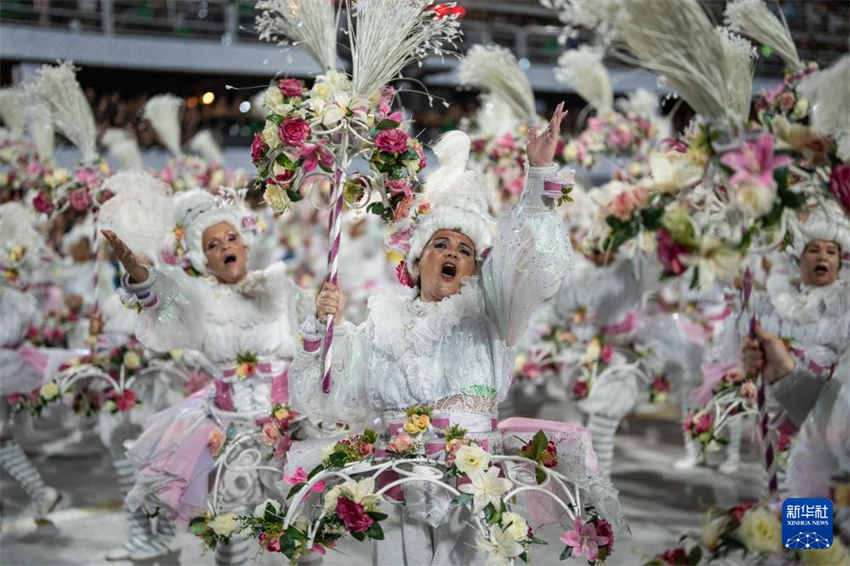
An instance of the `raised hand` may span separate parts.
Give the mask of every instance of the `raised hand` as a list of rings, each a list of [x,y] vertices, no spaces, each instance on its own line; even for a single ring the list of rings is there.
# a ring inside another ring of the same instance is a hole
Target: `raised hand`
[[[321,322],[326,323],[328,315],[333,315],[334,327],[343,320],[345,303],[345,298],[339,286],[329,282],[325,282],[316,300],[316,304],[317,308],[316,313],[317,317]]]
[[[107,230],[101,230],[102,233],[110,245],[114,250],[118,260],[122,263],[132,282],[139,283],[146,281],[148,277],[148,271],[143,265],[145,260],[133,253],[130,249],[114,232]]]
[[[755,374],[761,372],[766,382],[772,384],[786,376],[794,369],[795,361],[787,349],[784,342],[763,329],[759,323],[755,329],[757,339],[753,340],[745,336],[742,355],[745,369],[748,373]]]
[[[562,119],[567,115],[567,111],[563,110],[564,102],[561,102],[556,108],[546,128],[542,131],[538,128],[533,128],[529,129],[527,142],[527,153],[530,166],[535,167],[547,167],[552,165],[555,153],[558,143],[561,124]]]

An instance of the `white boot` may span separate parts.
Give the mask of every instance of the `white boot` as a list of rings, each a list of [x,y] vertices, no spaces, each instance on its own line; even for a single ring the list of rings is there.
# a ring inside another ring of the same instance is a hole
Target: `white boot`
[[[599,414],[592,414],[589,419],[588,424],[592,434],[592,441],[593,447],[597,455],[598,463],[610,477],[613,463],[614,443],[614,435],[620,423],[620,419],[616,419]]]
[[[726,460],[719,466],[718,471],[723,474],[728,475],[736,473],[740,468],[740,451],[742,432],[743,417],[733,417],[727,426],[729,443],[726,446]]]

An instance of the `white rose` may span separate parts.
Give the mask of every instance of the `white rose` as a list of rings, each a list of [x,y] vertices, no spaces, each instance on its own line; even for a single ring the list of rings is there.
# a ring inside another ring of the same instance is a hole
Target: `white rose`
[[[50,381],[41,387],[40,392],[41,397],[48,401],[55,399],[59,394],[59,387],[57,383]]]
[[[327,460],[334,451],[335,445],[333,444],[328,444],[320,449],[320,455],[321,461]]]
[[[283,110],[284,104],[283,96],[280,90],[277,86],[271,86],[266,91],[265,100],[265,104],[268,109],[276,114],[282,115],[286,114]]]
[[[324,508],[326,513],[332,513],[336,510],[337,503],[341,493],[341,489],[340,486],[336,486],[325,494],[324,501]]]
[[[459,448],[456,454],[455,462],[457,469],[466,474],[478,471],[483,471],[489,463],[489,454],[482,448],[474,443],[470,445],[464,445]]]
[[[565,161],[570,162],[575,162],[578,157],[578,149],[574,142],[569,142],[565,147],[563,151],[563,157]]]
[[[281,507],[280,503],[276,501],[271,499],[267,499],[262,503],[256,506],[253,513],[255,518],[262,519],[265,515],[266,509],[268,505],[272,505],[275,513],[279,515],[281,511]]]
[[[268,145],[271,150],[280,147],[280,142],[278,125],[271,121],[266,121],[262,136],[263,141]]]
[[[794,120],[804,117],[808,112],[810,107],[809,102],[806,98],[799,98],[794,107],[792,111],[791,116]]]
[[[263,196],[265,201],[272,209],[276,213],[280,213],[286,210],[288,202],[287,196],[284,190],[277,186],[272,184],[267,185],[267,186]]]
[[[737,532],[739,538],[751,552],[759,553],[766,552],[782,552],[782,526],[778,518],[771,512],[765,509],[755,509],[745,514]]]
[[[182,349],[174,349],[169,352],[170,357],[174,360],[178,361],[182,359],[183,355],[183,353]]]
[[[136,352],[129,349],[124,355],[123,360],[123,365],[128,369],[136,369],[140,367],[141,363],[140,358]]]
[[[589,343],[582,359],[582,363],[590,363],[594,362],[598,360],[601,354],[601,348],[600,341],[594,337]]]
[[[776,198],[776,190],[772,187],[766,187],[756,182],[745,182],[737,187],[737,202],[742,211],[754,218],[760,217],[770,211]]]
[[[528,525],[522,516],[512,512],[506,512],[501,515],[501,525],[505,532],[507,534],[514,540],[521,540],[528,536]]]
[[[235,531],[238,526],[237,518],[235,514],[231,513],[228,513],[218,516],[214,519],[211,526],[214,532],[218,535],[224,537],[228,537]]]
[[[329,84],[322,82],[316,82],[313,87],[311,91],[312,95],[320,99],[327,100],[331,100],[333,93],[333,89]]]

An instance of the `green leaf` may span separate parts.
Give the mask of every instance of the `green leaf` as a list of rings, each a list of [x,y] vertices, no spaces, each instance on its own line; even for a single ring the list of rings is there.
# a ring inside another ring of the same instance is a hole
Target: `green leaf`
[[[388,515],[377,511],[370,511],[372,512],[367,512],[367,515],[371,518],[376,521],[381,521],[387,519]]]
[[[360,532],[351,532],[352,537],[361,542],[366,539],[364,533]]]
[[[647,230],[654,231],[658,230],[661,226],[661,222],[664,212],[664,208],[648,208],[641,211],[641,220],[644,226]]]
[[[293,525],[290,525],[285,533],[292,538],[297,541],[307,541],[308,539],[307,535]]]
[[[341,467],[345,464],[347,459],[347,455],[343,452],[333,452],[328,458],[330,465],[334,467]]]
[[[384,207],[383,203],[379,202],[373,202],[366,207],[367,212],[375,214],[381,216],[384,212]]]
[[[565,560],[572,557],[573,547],[569,546],[567,546],[562,552],[559,558],[559,560]]]
[[[381,131],[385,130],[398,128],[400,125],[400,123],[389,119],[384,119],[378,123],[375,127],[376,130]]]
[[[277,164],[288,169],[295,169],[293,162],[289,159],[285,153],[281,152],[275,160]]]
[[[292,559],[292,558],[297,546],[295,540],[286,532],[281,535],[279,542],[281,549],[281,551],[287,558]]]
[[[292,189],[286,189],[286,192],[291,202],[297,202],[303,199],[304,197],[298,192]]]
[[[205,534],[208,529],[205,520],[201,518],[200,522],[195,522],[195,519],[190,523],[189,530],[190,533],[197,536],[201,536]]]
[[[374,444],[377,441],[378,435],[376,431],[367,427],[360,436],[362,440],[370,444]]]
[[[532,440],[532,444],[534,459],[538,458],[548,446],[548,439],[545,433],[540,429],[534,436]]]
[[[280,115],[275,114],[271,114],[266,117],[267,121],[272,121],[275,125],[279,126],[282,122],[284,119],[284,117]]]
[[[494,516],[499,516],[495,508],[492,503],[488,503],[488,504],[483,510],[484,516],[488,523],[492,524],[498,521],[494,521]]]
[[[695,267],[694,270],[692,280],[690,285],[690,289],[698,289],[699,287],[699,271],[700,271],[699,267]]]
[[[303,486],[307,484],[304,483],[301,483],[293,485],[287,494],[286,499],[288,500],[298,493]]]
[[[377,540],[384,540],[384,533],[381,526],[379,522],[375,522],[365,533],[370,539]]]
[[[394,163],[390,168],[388,174],[389,178],[395,180],[400,180],[404,178],[405,174],[405,167],[399,163]]]
[[[226,437],[227,441],[231,441],[235,437],[237,433],[237,429],[235,423],[231,423],[227,428],[226,433]]]
[[[528,563],[528,557],[527,552],[523,552],[518,556],[523,562]]]
[[[535,469],[535,477],[538,484],[538,485],[542,485],[546,480],[546,474],[544,470],[539,466],[538,465]]]
[[[530,544],[545,545],[549,545],[547,544],[549,543],[542,539],[536,537],[532,535],[532,536],[526,538],[527,542]]]

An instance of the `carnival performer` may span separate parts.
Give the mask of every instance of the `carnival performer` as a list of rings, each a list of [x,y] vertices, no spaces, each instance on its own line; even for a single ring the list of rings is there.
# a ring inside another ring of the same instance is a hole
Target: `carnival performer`
[[[421,211],[411,231],[405,271],[415,289],[415,297],[382,292],[370,297],[367,320],[358,327],[342,319],[345,300],[337,286],[326,282],[317,300],[316,315],[302,324],[303,350],[293,364],[291,376],[295,404],[315,415],[356,424],[378,415],[390,431],[406,420],[406,409],[427,406],[433,409],[432,417],[465,428],[470,437],[501,453],[502,440],[494,425],[498,403],[505,398],[511,385],[516,345],[534,309],[554,293],[571,268],[571,246],[561,221],[553,209],[553,191],[545,189],[545,181],[559,179],[552,161],[564,112],[560,104],[544,132],[530,131],[528,141],[529,166],[524,193],[515,207],[499,220],[494,235],[481,180],[466,167],[470,146],[469,138],[461,132],[450,132],[433,148],[442,166],[427,179]],[[433,508],[417,519],[393,505],[391,524],[373,551],[376,565],[444,564],[481,564],[487,555],[476,549],[472,530],[459,510],[442,516]],[[323,371],[318,349],[324,319],[333,314],[336,337],[330,392],[322,393]],[[295,456],[286,467],[295,466]]]
[[[790,226],[794,244],[787,249],[798,268],[785,273],[778,269],[767,280],[766,291],[755,295],[753,313],[757,320],[754,340],[744,333],[742,352],[743,368],[752,375],[760,374],[768,384],[768,401],[775,412],[781,408],[773,423],[780,434],[792,435],[802,426],[820,396],[823,385],[833,377],[839,360],[850,350],[850,281],[846,277],[850,246],[850,223],[838,207],[825,203]],[[793,355],[780,357],[784,364],[765,362],[777,358],[772,352],[780,342]]]
[[[41,314],[34,296],[26,292],[26,284],[31,271],[39,269],[40,257],[47,246],[35,227],[35,220],[29,209],[16,201],[0,205],[0,266],[3,272],[0,283],[0,392],[0,466],[22,486],[31,500],[31,510],[37,521],[53,510],[60,501],[60,494],[54,489],[45,485],[41,475],[14,439],[14,423],[8,407],[16,403],[16,398],[22,400],[42,386],[45,356],[24,344],[28,329],[39,325]]]
[[[258,272],[247,272],[248,234],[236,206],[219,201],[204,191],[189,191],[178,198],[176,215],[181,244],[190,263],[187,269],[201,274],[192,278],[180,270],[146,268],[113,231],[104,232],[126,270],[122,287],[133,293],[141,309],[135,335],[144,346],[159,352],[180,348],[201,351],[210,363],[215,385],[150,418],[140,438],[130,448],[127,455],[137,468],[136,484],[126,499],[130,509],[155,509],[185,525],[193,518],[208,512],[239,512],[263,500],[272,489],[276,474],[241,467],[245,459],[271,451],[281,460],[290,446],[290,436],[271,422],[260,434],[257,419],[269,421],[273,407],[280,407],[280,421],[284,429],[292,419],[284,405],[288,402],[287,366],[297,351],[297,322],[313,309],[308,295],[287,278],[282,262]],[[242,564],[247,560],[248,542],[235,539],[216,548],[216,564]],[[221,479],[214,473],[218,462],[224,464]]]

